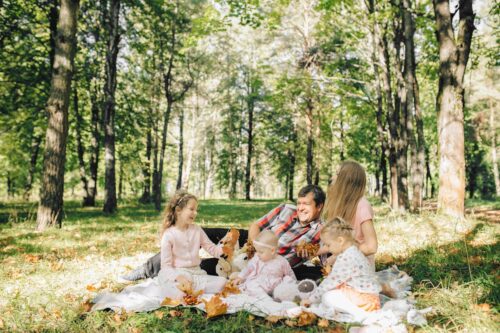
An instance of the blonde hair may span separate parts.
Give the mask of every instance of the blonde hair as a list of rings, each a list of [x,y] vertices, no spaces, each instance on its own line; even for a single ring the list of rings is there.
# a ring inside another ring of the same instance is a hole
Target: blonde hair
[[[352,223],[355,215],[358,203],[364,194],[366,186],[366,174],[364,168],[358,163],[354,161],[346,161],[341,164],[335,181],[329,185],[327,192],[327,198],[324,210],[324,220],[329,221],[336,217],[340,217],[347,222]]]
[[[175,192],[175,193],[170,199],[166,206],[160,232],[160,236],[162,236],[166,229],[174,225],[175,225],[177,217],[177,212],[178,212],[187,206],[188,202],[192,199],[198,202],[197,197],[183,190],[180,190]]]
[[[254,245],[260,245],[257,243],[262,243],[271,247],[277,248],[278,246],[278,238],[275,234],[275,233],[267,229],[262,231],[258,234],[254,240]]]
[[[327,235],[333,238],[343,237],[351,241],[355,241],[353,234],[353,228],[343,219],[339,217],[336,217],[331,220],[327,221],[323,226],[321,230],[321,235]]]

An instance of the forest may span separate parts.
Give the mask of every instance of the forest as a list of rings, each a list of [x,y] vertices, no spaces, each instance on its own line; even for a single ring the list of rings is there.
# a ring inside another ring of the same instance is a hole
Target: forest
[[[500,3],[495,0],[36,0],[0,0],[0,263],[23,261],[27,268],[0,268],[7,281],[34,273],[32,266],[50,262],[49,274],[56,274],[71,255],[51,242],[60,238],[67,248],[78,242],[82,257],[100,253],[108,259],[154,250],[158,221],[167,199],[178,189],[185,189],[198,197],[209,224],[246,226],[278,202],[294,202],[302,186],[315,183],[326,190],[342,161],[355,160],[365,167],[368,179],[367,194],[380,216],[380,238],[389,244],[393,221],[399,230],[412,229],[415,221],[427,221],[447,235],[442,243],[429,236],[420,248],[404,235],[405,249],[384,248],[376,263],[399,264],[416,278],[428,304],[447,304],[431,322],[437,332],[478,327],[480,332],[493,330],[498,303],[498,256],[498,236],[500,181],[498,160],[499,102],[500,98],[499,73]],[[102,314],[81,323],[78,310],[61,310],[68,326],[58,326],[58,312],[44,325],[45,314],[31,323],[14,315],[0,316],[0,331],[6,326],[15,331],[72,331],[99,330],[104,326],[113,332],[117,320]],[[477,310],[490,318],[478,322],[453,321],[451,297],[464,297],[473,303],[458,306],[467,318],[466,308],[486,304],[489,308]],[[106,239],[134,226],[134,246],[116,241],[120,249],[111,246]],[[461,282],[459,295],[434,294],[435,288],[449,288],[450,277]],[[16,293],[8,288],[0,294],[0,310],[7,304],[20,310],[19,299],[3,301]],[[470,227],[464,235],[455,233],[460,222]],[[239,326],[254,325],[248,317],[238,317]],[[85,243],[81,235],[95,236],[95,242]],[[203,328],[206,322],[195,316],[191,319]],[[215,323],[214,331],[222,330],[225,324]],[[159,324],[148,322],[145,332]],[[222,217],[214,212],[217,208],[228,216]],[[435,258],[438,266],[425,266]],[[179,330],[186,329],[183,321],[178,321]],[[472,250],[471,243],[485,241]],[[266,331],[268,326],[254,327],[258,331]],[[459,254],[467,250],[466,262]],[[70,302],[82,301],[81,294]],[[443,250],[451,256],[441,259]]]

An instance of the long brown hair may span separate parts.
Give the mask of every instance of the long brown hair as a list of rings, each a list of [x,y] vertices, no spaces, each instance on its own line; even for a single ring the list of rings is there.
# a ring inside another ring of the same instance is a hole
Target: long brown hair
[[[177,213],[185,207],[191,199],[198,201],[196,197],[183,190],[180,190],[175,192],[175,193],[170,199],[166,206],[160,232],[160,236],[162,236],[166,229],[174,225],[175,225],[177,217]]]
[[[366,183],[366,176],[365,171],[361,165],[354,161],[346,161],[341,164],[335,181],[329,185],[327,192],[327,197],[324,210],[324,220],[327,221],[331,220],[336,217],[340,217],[349,223],[352,224],[356,211],[358,203],[365,193]]]

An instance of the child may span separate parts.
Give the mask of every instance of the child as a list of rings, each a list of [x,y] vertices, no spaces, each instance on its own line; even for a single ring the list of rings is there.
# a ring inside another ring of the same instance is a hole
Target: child
[[[221,291],[226,283],[226,279],[218,276],[210,276],[203,270],[200,267],[201,260],[199,256],[200,246],[214,257],[220,257],[222,254],[222,248],[217,246],[210,240],[201,227],[194,224],[197,213],[198,202],[195,196],[183,191],[178,191],[171,199],[167,206],[164,220],[162,226],[161,249],[161,269],[159,273],[159,279],[166,282],[193,283],[193,290],[204,290],[205,293],[216,293]]]
[[[222,291],[227,279],[216,276],[209,276],[200,266],[199,248],[202,247],[215,257],[219,257],[222,253],[222,248],[217,246],[210,241],[204,231],[194,223],[197,212],[198,203],[196,197],[183,191],[179,191],[172,197],[167,205],[164,220],[162,224],[161,245],[161,269],[157,277],[136,285],[129,286],[119,293],[100,293],[93,301],[93,310],[99,310],[109,308],[119,312],[123,309],[130,311],[149,311],[159,308],[166,297],[173,299],[183,298],[184,294],[177,286],[181,284],[191,283],[194,291],[202,290],[206,293],[217,293]]]
[[[277,236],[271,230],[262,230],[253,241],[256,252],[254,256],[249,262],[245,269],[238,273],[234,273],[231,277],[234,282],[241,285],[242,291],[248,295],[255,296],[270,295],[276,286],[286,277],[296,280],[295,274],[287,260],[281,256],[277,254],[278,242]]]
[[[352,227],[355,239],[359,245],[359,249],[369,260],[373,270],[375,270],[375,266],[374,255],[377,251],[378,245],[377,237],[373,223],[373,210],[369,202],[364,196],[366,185],[366,176],[365,171],[359,163],[352,161],[345,161],[340,166],[336,175],[332,179],[328,189],[324,212],[324,221],[329,221],[336,217],[339,217],[346,221]],[[328,259],[327,264],[332,264],[335,259],[334,255]]]
[[[325,306],[341,312],[345,312],[352,315],[355,321],[361,322],[367,318],[370,311],[374,311],[380,309],[380,301],[378,293],[381,289],[376,277],[366,257],[358,248],[355,240],[352,234],[352,227],[341,218],[337,217],[323,226],[321,233],[321,240],[328,250],[337,257],[330,273],[313,293],[309,300],[303,300],[302,305],[307,306],[312,303],[317,303],[321,302]]]

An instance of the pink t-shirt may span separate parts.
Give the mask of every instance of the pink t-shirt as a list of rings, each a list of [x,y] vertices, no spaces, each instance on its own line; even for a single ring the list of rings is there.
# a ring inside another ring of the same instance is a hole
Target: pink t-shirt
[[[262,261],[256,254],[249,262],[247,266],[239,273],[239,277],[245,280],[243,286],[244,287],[248,287],[253,285],[257,285],[259,286],[268,293],[272,292],[277,285],[281,282],[285,276],[289,276],[292,280],[296,280],[295,275],[288,261],[284,257],[277,255],[272,259],[266,262]]]
[[[357,205],[356,212],[353,221],[352,226],[354,230],[354,237],[360,244],[364,242],[364,237],[361,226],[365,222],[373,219],[373,210],[370,204],[366,198],[362,197]]]
[[[177,268],[186,268],[199,266],[201,262],[199,255],[200,246],[214,257],[219,257],[222,253],[222,248],[215,245],[208,237],[201,227],[191,223],[186,230],[181,230],[173,226],[167,229],[164,233],[161,240],[161,269],[165,270]]]
[[[370,204],[366,198],[362,197],[357,205],[356,212],[353,221],[352,226],[354,230],[354,237],[359,244],[361,244],[365,241],[363,232],[362,231],[362,224],[367,221],[373,219],[373,210]],[[367,258],[369,262],[372,266],[373,270],[375,270],[375,256],[370,254]]]

